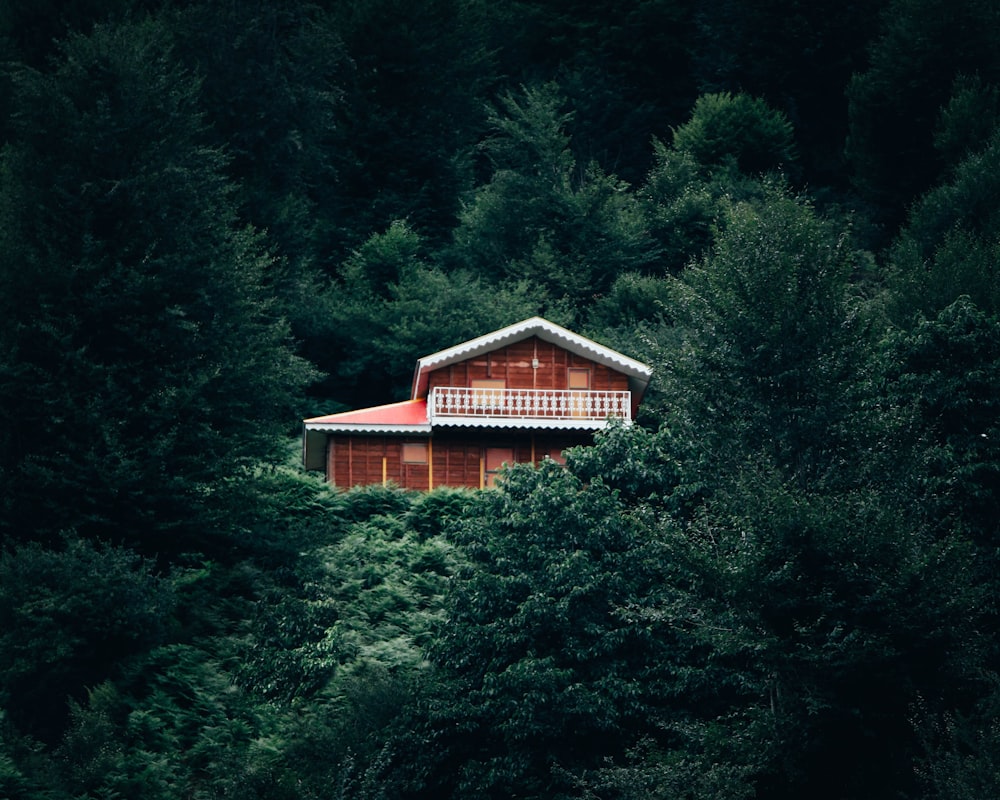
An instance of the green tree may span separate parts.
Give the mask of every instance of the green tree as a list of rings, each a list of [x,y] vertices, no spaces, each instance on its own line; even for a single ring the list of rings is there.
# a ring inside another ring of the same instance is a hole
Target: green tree
[[[69,699],[82,700],[86,689],[109,677],[131,657],[163,642],[175,600],[167,583],[151,574],[150,567],[128,550],[69,539],[62,550],[50,550],[31,543],[0,555],[0,704],[20,730],[51,742],[57,739],[66,721]]]
[[[995,560],[1000,534],[1000,418],[997,407],[1000,394],[1000,326],[996,316],[980,310],[968,297],[961,297],[932,318],[920,320],[910,331],[894,331],[881,343],[879,373],[885,404],[901,409],[900,420],[905,426],[897,440],[898,448],[913,448],[915,462],[912,493],[934,528],[944,535],[957,533],[978,544],[986,571]]]
[[[625,184],[592,164],[580,170],[572,153],[567,125],[571,115],[563,110],[564,100],[555,84],[524,88],[520,94],[506,93],[490,115],[492,135],[481,145],[492,170],[490,180],[478,189],[462,213],[451,258],[489,279],[507,278],[528,280],[554,299],[567,299],[581,308],[608,288],[619,273],[640,270],[654,259],[654,246],[647,234],[637,202]]]
[[[997,9],[990,0],[966,0],[956,3],[945,0],[893,0],[884,11],[878,35],[871,41],[868,68],[854,74],[848,85],[849,129],[846,151],[852,170],[852,179],[859,192],[880,211],[880,220],[889,230],[903,218],[907,205],[940,180],[945,163],[934,147],[934,137],[942,109],[947,106],[957,77],[979,75],[987,84],[996,84],[1000,75],[1000,53],[996,46]]]
[[[610,0],[596,2],[517,0],[492,7],[490,22],[503,76],[508,76],[508,86],[556,80],[574,111],[571,127],[574,154],[580,163],[595,162],[633,184],[638,182],[649,165],[648,141],[652,135],[665,130],[684,115],[697,94],[691,67],[695,4],[689,0],[656,0],[624,6]]]
[[[954,81],[950,98],[947,104],[942,108],[934,135],[934,145],[948,168],[955,168],[967,157],[981,150],[988,145],[990,138],[1000,122],[1000,89],[997,85],[984,82],[979,75],[958,75]]]
[[[997,270],[998,237],[1000,233],[1000,215],[996,212],[1000,197],[1000,133],[994,131],[984,148],[971,152],[956,167],[951,178],[928,192],[912,206],[907,221],[890,253],[889,287],[889,306],[894,318],[900,324],[909,327],[919,314],[933,318],[962,295],[967,296],[986,313],[1000,313],[1000,277]]]
[[[696,102],[689,121],[673,130],[672,147],[679,152],[689,154],[701,170],[709,174],[720,169],[735,170],[745,175],[755,175],[768,172],[781,171],[792,177],[797,168],[797,158],[792,125],[784,114],[771,108],[762,100],[743,93],[735,95],[726,92],[701,96]]]
[[[741,92],[764,99],[772,107],[781,111],[794,124],[804,178],[812,187],[848,188],[843,150],[848,120],[844,88],[853,74],[866,67],[866,48],[888,0],[846,0],[835,5],[807,0],[776,0],[748,3],[737,0],[719,0],[715,2],[698,4],[693,13],[694,29],[686,39],[691,49],[693,77],[700,93]]]
[[[711,653],[708,660],[733,688],[730,710],[718,719],[733,744],[733,761],[751,765],[757,795],[777,798],[887,796],[913,792],[921,747],[911,722],[916,705],[925,699],[937,710],[962,708],[979,693],[989,645],[977,631],[989,626],[988,586],[976,579],[975,552],[961,536],[940,537],[922,523],[920,512],[901,495],[868,489],[816,493],[791,487],[773,469],[749,468],[732,490],[717,494],[687,532],[705,555],[695,594],[682,606],[667,604],[660,613],[675,625],[687,623]]]
[[[500,490],[481,494],[450,535],[463,547],[471,563],[450,583],[448,618],[430,652],[441,671],[437,687],[418,700],[393,739],[390,762],[376,766],[392,797],[502,797],[561,798],[582,796],[603,767],[626,764],[628,751],[646,736],[657,738],[659,724],[667,725],[677,693],[670,667],[678,660],[677,638],[625,613],[629,605],[657,590],[672,567],[660,545],[647,537],[647,530],[598,479],[587,484],[550,460],[537,468],[518,466],[507,472]]]
[[[773,183],[763,201],[733,203],[724,208],[715,242],[704,258],[688,267],[674,282],[676,328],[661,353],[660,383],[667,422],[677,443],[686,443],[692,457],[704,464],[706,478],[718,484],[744,459],[766,458],[792,480],[818,480],[855,445],[845,422],[851,411],[845,394],[867,350],[863,320],[849,281],[856,259],[847,232],[820,218],[809,205]]]
[[[91,35],[68,38],[52,74],[17,70],[18,133],[0,162],[0,236],[4,254],[0,266],[0,407],[7,424],[0,439],[4,533],[27,538],[67,528],[137,541],[150,551],[176,550],[193,543],[182,534],[202,534],[209,512],[225,515],[227,501],[257,459],[278,457],[279,437],[294,414],[296,395],[312,371],[292,353],[288,332],[264,288],[274,261],[253,229],[238,226],[232,189],[224,178],[225,158],[211,146],[198,108],[199,82],[173,60],[162,27],[150,21],[95,28]]]
[[[199,106],[207,122],[206,137],[228,155],[223,169],[234,185],[239,218],[262,231],[277,258],[267,282],[298,337],[314,333],[311,311],[331,245],[339,241],[336,228],[343,223],[335,216],[339,145],[333,140],[344,115],[344,90],[353,72],[331,14],[313,3],[284,2],[194,2],[160,14],[173,42],[171,58],[200,76]]]
[[[374,234],[343,264],[340,282],[331,286],[324,299],[327,304],[325,335],[309,347],[320,366],[329,368],[331,379],[322,389],[348,405],[386,402],[388,398],[403,399],[409,395],[414,359],[538,314],[542,305],[540,297],[525,282],[505,281],[497,285],[469,270],[461,268],[448,272],[430,262],[425,240],[405,222],[394,222],[385,233]]]
[[[333,134],[338,181],[325,212],[337,238],[333,263],[358,246],[374,231],[384,230],[393,220],[403,219],[435,245],[447,242],[463,193],[468,190],[472,179],[470,156],[486,125],[482,99],[496,83],[495,50],[488,46],[488,7],[482,0],[429,0],[416,4],[400,0],[353,0],[335,4],[331,10],[334,24],[356,69],[345,88],[344,107]]]
[[[720,212],[720,192],[731,191],[734,181],[712,182],[704,178],[693,155],[668,146],[658,139],[653,141],[654,163],[639,194],[650,232],[658,244],[658,262],[665,272],[676,274],[692,260],[704,254],[712,239],[713,225]]]

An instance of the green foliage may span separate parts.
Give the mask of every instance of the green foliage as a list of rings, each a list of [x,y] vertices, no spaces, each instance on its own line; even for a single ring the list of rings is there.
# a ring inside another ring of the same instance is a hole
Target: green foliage
[[[259,538],[263,552],[284,553],[290,561],[295,562],[302,549],[329,540],[331,533],[339,528],[347,507],[346,497],[316,473],[305,471],[298,462],[301,458],[301,444],[295,441],[291,457],[297,463],[264,467],[258,470],[248,488],[256,494],[250,513],[239,520],[244,524],[245,538]]]
[[[858,0],[830,8],[797,0],[613,3],[350,0],[336,3],[86,0],[71,7],[45,2],[0,7],[0,137],[0,536],[0,796],[37,800],[239,798],[761,798],[919,797],[961,800],[997,795],[997,431],[996,9],[990,0]],[[331,374],[312,390],[322,404],[375,404],[406,394],[415,358],[539,312],[658,367],[637,426],[613,426],[559,467],[513,468],[497,491],[412,493],[381,486],[340,493],[293,466],[297,391],[312,378],[292,346]],[[813,204],[759,174],[778,170],[797,182],[800,164]],[[895,245],[883,255],[856,251],[857,230]],[[158,556],[159,573],[129,549],[94,542],[129,541]],[[873,292],[891,328],[857,299]],[[844,191],[849,179],[872,206]]]
[[[705,480],[721,481],[744,459],[767,458],[790,477],[814,479],[839,462],[852,434],[841,425],[849,409],[839,401],[853,377],[856,363],[865,355],[864,328],[848,283],[854,259],[847,236],[820,218],[811,207],[778,186],[771,186],[763,203],[739,202],[727,206],[714,246],[701,262],[692,265],[676,279],[674,309],[680,340],[668,342],[660,357],[660,381],[673,435],[688,451],[687,459],[704,459]]]
[[[633,502],[642,500],[654,503],[671,497],[677,490],[682,479],[683,469],[668,445],[669,435],[668,431],[652,432],[638,425],[626,426],[615,424],[595,435],[594,446],[574,448],[567,452],[567,464],[574,474],[586,481],[599,480],[614,489],[622,499]]]
[[[233,688],[230,677],[207,652],[195,647],[175,645],[158,649],[120,684],[128,693],[104,683],[90,692],[86,705],[74,705],[69,729],[57,752],[63,771],[61,782],[73,796],[137,796],[173,800],[194,795],[289,798],[296,796],[292,780],[278,769],[282,759],[274,737],[273,719],[262,705],[255,714],[247,709],[243,694]],[[167,761],[162,757],[165,753],[177,754]]]
[[[886,0],[844,0],[833,14],[829,6],[797,0],[772,0],[766,3],[746,3],[741,0],[717,0],[711,4],[695,3],[691,58],[696,85],[701,92],[742,92],[765,99],[771,106],[784,112],[794,124],[806,183],[844,189],[848,178],[843,152],[847,123],[847,102],[843,89],[854,74],[868,67],[867,50],[887,4]]]
[[[490,281],[468,270],[447,271],[427,263],[422,257],[423,241],[407,224],[398,221],[383,234],[375,234],[343,265],[343,284],[329,291],[327,350],[317,358],[318,363],[329,366],[332,377],[330,392],[353,405],[366,400],[373,404],[390,398],[403,399],[409,397],[414,358],[426,355],[537,314],[541,304],[540,296],[523,282],[494,287]],[[357,386],[355,394],[344,394],[344,385]]]
[[[422,497],[393,487],[360,487],[343,495],[351,522],[335,538],[308,551],[308,558],[298,571],[298,579],[276,587],[257,608],[249,645],[240,659],[240,682],[258,695],[283,702],[302,702],[320,693],[334,702],[356,682],[384,673],[402,681],[424,664],[423,650],[440,618],[445,583],[457,569],[460,553],[436,532],[453,524],[469,501],[469,492],[442,489]]]
[[[702,255],[711,241],[713,224],[720,211],[718,192],[702,175],[692,154],[669,147],[659,140],[653,140],[654,164],[641,191],[641,197],[650,228],[659,246],[661,262],[668,272],[677,273],[690,261]]]
[[[420,717],[405,720],[416,727],[416,741],[435,741],[433,749],[410,745],[407,727],[399,727],[388,772],[379,777],[406,794],[403,786],[420,787],[415,796],[488,797],[577,797],[573,787],[577,778],[589,780],[596,768],[624,757],[629,747],[656,728],[653,718],[668,701],[663,688],[671,637],[656,638],[647,627],[619,613],[627,604],[649,593],[662,579],[662,562],[614,495],[598,481],[587,485],[551,461],[537,468],[515,467],[507,472],[500,490],[480,494],[454,534],[472,561],[450,585],[448,622],[434,642],[432,653],[449,680],[420,704]]]
[[[989,0],[969,0],[957,4],[941,0],[893,0],[882,14],[880,29],[869,45],[869,64],[853,76],[847,86],[850,126],[846,144],[853,180],[859,191],[882,212],[882,220],[893,224],[901,220],[908,204],[939,181],[944,163],[934,149],[934,135],[943,108],[947,106],[956,80],[963,76],[979,75],[986,84],[996,84],[1000,65],[994,36],[995,8]],[[990,115],[988,106],[980,112]]]
[[[925,751],[919,770],[924,796],[931,800],[971,800],[994,795],[1000,788],[1000,764],[997,760],[1000,749],[1000,730],[997,723],[997,685],[994,677],[985,694],[971,714],[933,714],[924,706],[919,708],[918,725]]]
[[[562,110],[564,100],[555,84],[525,87],[519,95],[507,93],[490,115],[492,134],[482,145],[492,170],[489,182],[479,188],[461,215],[451,259],[495,281],[503,277],[526,280],[554,299],[566,299],[578,306],[607,289],[619,273],[642,269],[654,256],[653,244],[646,233],[640,210],[625,184],[593,164],[578,170],[566,129],[570,115]]]
[[[980,311],[968,298],[961,297],[932,319],[922,321],[909,332],[896,332],[883,343],[881,373],[887,401],[903,408],[912,434],[900,443],[908,442],[918,451],[921,506],[943,532],[959,532],[983,548],[983,556],[993,563],[1000,517],[1000,467],[997,399],[1000,395],[1000,327],[995,316]]]
[[[744,754],[756,767],[759,790],[775,797],[838,797],[911,788],[918,745],[907,716],[911,705],[928,696],[941,705],[959,702],[976,682],[984,651],[974,631],[985,622],[983,586],[975,580],[975,553],[959,536],[940,539],[921,527],[917,518],[886,496],[865,491],[812,495],[781,484],[775,475],[749,469],[740,484],[694,524],[690,533],[709,555],[696,600],[689,600],[686,611],[670,605],[662,613],[695,615],[693,630],[714,649],[712,660],[740,690],[743,712],[728,719],[729,735],[761,753]],[[942,672],[955,677],[948,688],[937,683]]]
[[[61,528],[98,529],[105,535],[140,541],[150,550],[178,549],[202,532],[198,523],[225,509],[226,489],[258,458],[271,458],[310,369],[291,352],[287,326],[275,314],[263,286],[272,262],[258,234],[238,224],[221,152],[209,146],[197,106],[199,82],[172,60],[162,29],[150,22],[96,27],[90,36],[73,35],[62,47],[60,59],[49,75],[22,68],[15,73],[19,107],[17,137],[4,151],[1,169],[0,239],[5,253],[0,272],[1,409],[19,424],[0,438],[5,526],[19,536],[50,535]]]
[[[393,220],[384,234],[373,234],[355,251],[345,261],[341,269],[341,276],[346,290],[360,296],[385,297],[389,287],[397,282],[406,271],[416,266],[427,266],[424,257],[425,246],[421,236],[402,220]]]
[[[428,493],[423,494],[416,498],[406,515],[407,525],[420,537],[425,540],[438,535],[443,535],[462,518],[472,501],[472,495],[468,490],[445,487],[440,487]]]
[[[470,156],[485,126],[483,99],[492,91],[496,81],[496,51],[488,45],[490,8],[480,0],[426,0],[418,5],[401,0],[366,0],[333,4],[331,11],[334,26],[355,68],[345,88],[344,109],[332,134],[338,179],[325,215],[341,241],[335,255],[359,246],[372,231],[384,230],[393,220],[406,219],[423,235],[437,244],[447,241],[462,196],[471,183]]]
[[[718,169],[735,170],[747,176],[777,171],[791,175],[796,169],[797,158],[792,125],[784,114],[771,108],[762,99],[743,94],[723,93],[704,95],[697,100],[689,121],[674,129],[672,143],[675,150],[689,155],[703,172],[710,174]]]
[[[652,321],[659,321],[669,316],[669,283],[661,278],[630,273],[625,273],[617,278],[606,295],[597,300],[589,310],[588,319],[590,326],[597,331],[608,331],[618,327],[633,331],[643,322]]]
[[[290,0],[282,2],[186,3],[161,15],[173,45],[173,57],[200,76],[199,103],[208,124],[207,139],[226,152],[225,174],[234,182],[242,219],[267,233],[268,244],[278,258],[270,269],[268,285],[298,336],[313,334],[316,323],[311,317],[313,299],[320,286],[321,262],[335,237],[329,218],[337,181],[337,149],[332,140],[343,115],[344,86],[352,70],[332,17],[315,5]]]
[[[123,663],[163,640],[166,633],[165,625],[174,603],[171,590],[128,550],[69,539],[61,551],[28,544],[0,555],[0,706],[8,711],[11,721],[22,731],[51,740],[64,724],[68,699],[81,699],[83,690],[113,673]]]
[[[319,551],[324,586],[331,599],[342,611],[335,630],[342,638],[341,660],[346,676],[354,670],[379,666],[394,672],[417,669],[424,660],[423,647],[428,643],[431,630],[442,620],[441,601],[447,579],[458,567],[453,546],[437,537],[423,541],[401,521],[382,517],[354,526],[339,543]]]
[[[519,0],[491,6],[489,21],[494,46],[509,86],[556,79],[575,113],[572,123],[573,148],[580,162],[596,161],[629,182],[638,181],[648,167],[648,139],[685,113],[696,95],[689,42],[695,31],[691,0],[658,0],[627,6],[610,1],[553,3],[536,0]]]
[[[914,205],[891,254],[890,308],[900,324],[909,325],[917,312],[933,316],[965,294],[985,311],[996,314],[1000,309],[1000,277],[997,273],[997,237],[1000,232],[1000,216],[995,212],[1000,193],[1000,136],[994,133],[985,148],[972,153],[957,165],[950,180],[928,192]]]
[[[354,522],[365,522],[375,516],[392,516],[405,514],[416,501],[416,492],[403,490],[393,485],[370,484],[372,485],[353,487],[345,493],[344,498],[346,502],[346,518]]]
[[[1000,121],[1000,91],[995,85],[985,84],[978,75],[972,76],[959,75],[955,79],[950,100],[941,110],[937,126],[934,133],[934,145],[949,167],[956,167],[967,157],[981,150],[988,144],[992,134]]]

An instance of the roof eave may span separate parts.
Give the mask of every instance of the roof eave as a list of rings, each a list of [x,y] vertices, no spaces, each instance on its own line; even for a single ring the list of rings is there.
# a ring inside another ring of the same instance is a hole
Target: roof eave
[[[411,399],[423,398],[427,391],[428,376],[431,371],[481,354],[535,335],[541,339],[558,345],[623,373],[628,377],[630,388],[638,397],[642,396],[651,378],[652,370],[647,365],[570,331],[537,316],[419,359],[416,363],[411,391]]]
[[[316,431],[328,433],[363,434],[373,433],[406,435],[411,434],[430,434],[433,430],[431,424],[421,425],[366,424],[307,423],[305,425],[305,431]]]

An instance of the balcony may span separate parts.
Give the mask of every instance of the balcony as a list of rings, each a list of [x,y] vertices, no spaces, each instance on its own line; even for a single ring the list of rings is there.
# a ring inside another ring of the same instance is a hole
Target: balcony
[[[428,399],[428,419],[431,424],[524,425],[530,427],[577,427],[593,429],[603,427],[609,417],[631,421],[631,392],[625,391],[435,387],[430,392]]]

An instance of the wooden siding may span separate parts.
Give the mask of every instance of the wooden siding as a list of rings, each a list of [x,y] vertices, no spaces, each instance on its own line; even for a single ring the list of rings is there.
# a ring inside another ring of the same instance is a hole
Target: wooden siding
[[[440,486],[478,488],[482,485],[484,464],[488,448],[512,448],[515,463],[537,463],[547,456],[560,460],[560,453],[571,446],[593,443],[591,434],[577,431],[513,432],[454,431],[437,433],[427,441],[416,437],[382,436],[375,435],[359,436],[332,435],[328,443],[327,478],[335,485],[344,489],[359,485],[379,484],[384,480],[405,488],[421,491]],[[403,442],[429,441],[428,449],[430,464],[403,463],[402,452]]]
[[[428,389],[439,386],[470,387],[473,380],[504,380],[507,388],[542,389],[568,389],[569,368],[585,368],[591,370],[590,389],[599,390],[625,391],[629,389],[627,376],[610,368],[569,352],[553,343],[542,341],[536,336],[433,371],[428,376]],[[537,368],[532,366],[535,359],[539,362]]]

